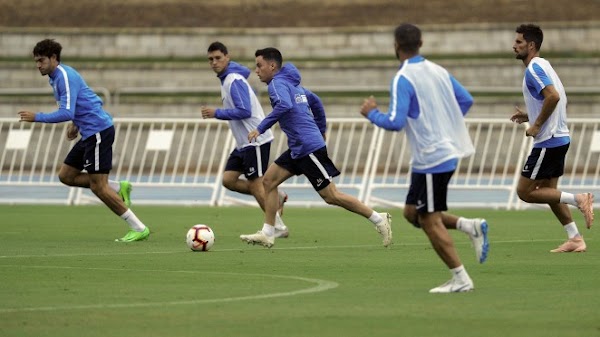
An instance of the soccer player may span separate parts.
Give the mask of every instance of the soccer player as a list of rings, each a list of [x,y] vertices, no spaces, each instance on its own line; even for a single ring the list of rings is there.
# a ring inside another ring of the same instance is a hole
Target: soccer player
[[[120,242],[128,242],[144,240],[149,236],[150,231],[129,208],[130,200],[131,184],[126,181],[109,181],[108,175],[112,167],[112,147],[115,131],[111,115],[104,110],[102,100],[89,88],[84,80],[76,70],[60,62],[62,46],[52,39],[46,39],[37,43],[33,50],[33,57],[37,67],[43,77],[49,75],[49,83],[53,90],[58,109],[50,113],[23,111],[17,112],[22,122],[58,123],[72,120],[67,129],[67,140],[73,140],[81,133],[81,138],[73,147],[62,164],[59,173],[59,179],[64,185],[88,188],[110,209],[128,223],[130,229],[126,235],[116,240]]]
[[[289,149],[279,156],[268,168],[263,180],[266,197],[265,208],[265,218],[263,226],[257,233],[239,236],[243,241],[271,248],[274,244],[274,224],[278,198],[277,187],[293,175],[305,175],[326,203],[339,206],[369,219],[382,237],[384,247],[389,246],[392,241],[391,216],[387,213],[377,213],[354,197],[340,192],[336,187],[332,179],[340,173],[328,156],[325,140],[326,124],[325,112],[320,98],[310,91],[300,86],[301,78],[298,69],[291,63],[282,66],[283,59],[279,50],[270,47],[256,51],[256,73],[262,82],[267,83],[269,96],[273,111],[252,131],[248,135],[248,140],[255,141],[277,122],[287,137]]]
[[[489,247],[487,235],[488,225],[485,219],[468,219],[447,213],[447,198],[448,184],[457,166],[459,159],[474,154],[474,149],[464,121],[464,116],[473,104],[473,98],[463,86],[443,68],[419,55],[422,42],[420,29],[412,24],[402,24],[395,29],[395,52],[401,66],[391,82],[390,103],[387,113],[380,112],[373,96],[365,99],[359,112],[376,125],[387,130],[399,131],[405,128],[412,152],[411,169],[411,183],[405,202],[404,217],[417,228],[422,228],[437,254],[451,271],[452,278],[447,282],[430,290],[431,293],[465,292],[474,289],[474,285],[458,255],[448,229],[457,229],[466,233],[473,243],[478,261],[482,263],[486,260]]]
[[[516,28],[516,36],[513,46],[513,50],[517,59],[521,60],[526,67],[522,89],[527,112],[516,107],[515,113],[511,116],[511,120],[517,123],[531,122],[525,132],[526,137],[533,137],[533,148],[522,170],[517,189],[517,193],[520,199],[529,203],[543,203],[548,205],[567,233],[568,240],[550,252],[585,252],[586,245],[573,219],[568,205],[575,206],[582,212],[588,229],[592,226],[594,218],[593,209],[593,193],[574,194],[560,191],[557,187],[559,177],[563,175],[566,154],[570,144],[570,137],[567,121],[567,98],[562,82],[549,62],[539,56],[543,38],[543,32],[539,26],[532,24],[522,24]]]
[[[263,176],[268,167],[271,144],[274,137],[270,130],[257,138],[256,142],[248,142],[248,133],[258,126],[265,116],[259,101],[247,80],[251,73],[250,69],[231,60],[226,46],[220,42],[214,42],[208,46],[208,60],[209,64],[221,82],[221,91],[224,108],[201,107],[202,118],[215,118],[229,121],[230,128],[236,141],[236,147],[229,156],[223,176],[223,186],[232,191],[254,196],[261,208],[265,211],[265,193],[263,187]],[[275,237],[287,238],[290,232],[281,219],[280,215],[283,210],[283,206],[288,197],[284,191],[278,191],[279,201],[279,208],[276,214]],[[239,179],[243,173],[246,179]]]

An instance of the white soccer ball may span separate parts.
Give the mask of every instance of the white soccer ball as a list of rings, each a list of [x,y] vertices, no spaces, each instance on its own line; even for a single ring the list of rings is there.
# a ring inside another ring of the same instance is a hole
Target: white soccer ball
[[[187,245],[191,250],[196,251],[208,251],[213,245],[215,241],[214,231],[209,226],[202,224],[198,224],[191,227],[187,233],[186,240]]]

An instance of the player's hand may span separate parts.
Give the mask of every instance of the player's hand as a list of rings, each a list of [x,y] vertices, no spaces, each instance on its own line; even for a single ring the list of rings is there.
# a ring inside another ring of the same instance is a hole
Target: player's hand
[[[18,113],[20,122],[34,122],[35,120],[36,113],[28,111],[19,111]]]
[[[203,118],[205,119],[209,118],[213,118],[215,117],[216,109],[203,106],[201,108],[201,113]]]
[[[510,120],[518,124],[521,124],[529,121],[527,113],[523,111],[517,106],[515,106],[515,113],[511,116]]]
[[[248,134],[248,138],[249,142],[254,142],[260,134],[260,132],[259,131],[255,129]]]
[[[540,127],[539,127],[535,125],[531,125],[526,131],[525,133],[527,137],[533,137],[537,136],[540,131]]]
[[[374,109],[377,108],[377,104],[375,99],[374,96],[369,96],[371,97],[366,98],[363,102],[360,109],[360,113],[365,117],[367,117],[369,112]]]
[[[72,123],[68,125],[67,130],[66,136],[69,141],[76,139],[78,137],[79,131],[78,127],[73,123]]]

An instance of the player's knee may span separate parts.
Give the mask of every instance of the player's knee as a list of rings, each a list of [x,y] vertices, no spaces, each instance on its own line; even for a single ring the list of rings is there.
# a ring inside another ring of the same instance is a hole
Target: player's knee
[[[74,184],[74,177],[65,173],[61,170],[58,175],[60,182],[68,186],[73,186]]]
[[[403,215],[407,222],[408,222],[417,228],[421,228],[421,226],[419,223],[418,218],[418,214],[414,211],[407,208],[405,208]]]
[[[329,195],[326,195],[322,196],[322,199],[329,205],[339,205],[338,199],[337,199],[335,195],[327,194]]]
[[[277,188],[277,184],[271,177],[267,176],[263,176],[262,180],[262,184],[265,191],[267,193],[272,190]]]
[[[517,190],[517,194],[520,199],[521,200],[525,202],[529,202],[531,201],[530,190],[526,188],[518,187]]]
[[[222,185],[227,189],[229,190],[233,190],[235,185],[235,180],[229,179],[225,179],[225,177],[222,181]]]

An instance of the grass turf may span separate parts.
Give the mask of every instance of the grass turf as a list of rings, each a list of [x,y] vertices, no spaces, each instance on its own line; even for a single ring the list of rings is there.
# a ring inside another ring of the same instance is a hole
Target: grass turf
[[[453,231],[453,236],[463,262],[475,283],[475,292],[459,294],[429,294],[427,290],[446,281],[450,275],[436,256],[422,232],[413,228],[402,219],[400,210],[393,210],[394,245],[389,250],[382,247],[377,233],[365,219],[337,208],[286,208],[284,219],[292,231],[289,239],[278,239],[273,249],[247,245],[239,240],[239,234],[256,232],[263,219],[257,208],[154,207],[134,207],[134,211],[153,231],[148,241],[125,244],[112,241],[126,232],[126,225],[102,206],[0,206],[0,336],[221,336],[596,336],[600,334],[598,315],[600,296],[597,285],[600,250],[595,249],[594,230],[587,231],[579,212],[574,215],[588,245],[588,252],[580,254],[552,254],[548,251],[564,241],[566,235],[548,210],[512,211],[480,210],[462,210],[454,212],[469,217],[485,216],[490,224],[491,252],[487,263],[479,265],[466,235]],[[190,252],[183,241],[187,229],[195,223],[209,224],[216,233],[216,244],[210,252]]]

